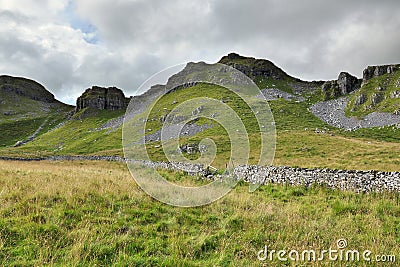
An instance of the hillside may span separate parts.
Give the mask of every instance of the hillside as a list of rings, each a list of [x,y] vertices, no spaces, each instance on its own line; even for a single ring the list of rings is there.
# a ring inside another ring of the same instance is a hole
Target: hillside
[[[165,160],[159,138],[162,123],[167,114],[178,104],[190,99],[203,95],[225,102],[239,114],[251,137],[251,146],[256,149],[258,141],[257,128],[250,113],[235,95],[215,85],[196,83],[176,87],[186,77],[191,77],[193,81],[201,80],[196,71],[206,63],[188,63],[184,70],[170,77],[166,85],[155,85],[142,95],[128,99],[119,88],[92,87],[85,91],[77,101],[78,108],[67,106],[57,101],[38,87],[40,94],[45,96],[47,102],[38,99],[27,90],[26,94],[1,91],[4,95],[3,106],[12,111],[13,104],[21,109],[13,115],[3,115],[0,127],[5,130],[13,128],[7,123],[12,123],[15,130],[3,136],[3,147],[0,152],[6,156],[22,156],[28,157],[58,155],[116,155],[123,156],[121,140],[123,119],[127,101],[132,100],[135,115],[139,115],[148,108],[148,104],[158,99],[164,90],[171,90],[157,104],[147,124],[146,138],[151,156],[155,160]],[[244,72],[259,86],[273,113],[277,135],[277,144],[274,165],[355,169],[397,170],[400,141],[400,132],[396,126],[361,128],[350,131],[333,126],[313,114],[313,107],[325,99],[328,92],[338,92],[332,94],[334,100],[338,97],[352,98],[387,79],[385,94],[392,95],[396,86],[398,71],[379,75],[369,75],[360,88],[359,79],[349,74],[340,74],[337,81],[318,81],[308,82],[291,76],[268,60],[245,57],[232,53],[221,58],[219,62],[233,67]],[[226,133],[223,128],[209,120],[201,119],[191,123],[188,136],[183,135],[180,141],[180,146],[197,145],[204,138],[214,139],[219,149],[216,161],[220,167],[226,159],[230,148]],[[18,141],[28,137],[36,130],[46,121],[34,140],[18,147],[11,147]],[[378,111],[390,111],[399,104],[397,98],[386,98],[380,104],[391,103],[391,108],[382,109]],[[201,154],[197,151],[193,153],[186,153],[187,158],[197,158]],[[255,163],[258,156],[251,151],[250,162]],[[54,126],[61,122],[60,126],[50,131]],[[19,107],[21,100],[26,104]],[[21,107],[32,105],[25,110]]]
[[[53,94],[48,91],[41,85],[35,81],[24,78],[5,76],[0,76],[0,126],[2,133],[0,136],[0,147],[11,146],[20,141],[28,140],[31,135],[39,135],[46,132],[65,120],[68,115],[74,108],[55,99]]]
[[[363,116],[375,112],[380,112],[393,113],[400,116],[400,65],[388,65],[386,66],[370,66],[364,70],[362,87],[352,96],[351,96],[349,104],[347,108],[347,114],[353,116]]]

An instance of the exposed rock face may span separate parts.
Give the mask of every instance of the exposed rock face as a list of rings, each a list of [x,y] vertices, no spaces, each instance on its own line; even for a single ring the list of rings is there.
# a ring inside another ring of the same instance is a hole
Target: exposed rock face
[[[48,91],[40,84],[35,81],[29,79],[9,76],[4,75],[0,77],[0,90],[9,93],[13,93],[20,96],[24,96],[34,100],[50,103],[56,102],[53,94]]]
[[[348,94],[349,93],[360,87],[360,83],[358,79],[350,74],[346,72],[341,72],[339,75],[337,82],[340,92],[341,90],[342,95]]]
[[[357,77],[353,76],[350,74],[346,72],[341,72],[339,75],[337,80],[328,81],[323,84],[322,86],[322,90],[325,99],[335,98],[336,97],[345,95],[354,91],[360,88],[361,82]]]
[[[400,69],[400,65],[396,64],[398,65],[390,65],[372,66],[368,66],[363,72],[363,79],[362,84],[364,84],[369,80],[375,77],[377,77],[381,76],[385,74],[389,74],[394,72],[399,69]]]
[[[392,93],[391,91],[390,97],[393,98],[400,98],[400,91],[393,91]]]
[[[365,94],[361,94],[357,96],[356,95],[355,101],[355,105],[360,105],[364,104],[367,100],[367,96]]]
[[[338,97],[339,95],[339,90],[338,85],[336,80],[331,80],[333,81],[328,81],[323,84],[322,87],[322,91],[324,98],[324,100],[329,100],[327,99]]]
[[[384,98],[383,94],[381,93],[373,93],[371,96],[371,104],[375,106],[376,105],[380,103]]]
[[[88,89],[77,99],[76,106],[76,111],[80,110],[87,107],[104,110],[115,110],[124,109],[128,106],[130,98],[126,98],[122,90],[115,87],[104,88],[102,87],[94,86]]]

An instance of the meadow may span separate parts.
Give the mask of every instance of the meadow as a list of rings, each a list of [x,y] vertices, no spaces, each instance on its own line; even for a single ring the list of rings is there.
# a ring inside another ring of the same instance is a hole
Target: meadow
[[[275,185],[266,185],[249,194],[247,184],[241,183],[225,197],[209,205],[195,208],[181,208],[165,205],[151,198],[138,187],[123,163],[87,161],[49,162],[26,162],[0,161],[0,266],[264,266],[346,266],[346,262],[319,261],[315,262],[273,261],[260,262],[256,255],[266,245],[275,250],[335,249],[337,239],[345,238],[349,249],[370,250],[373,255],[400,255],[400,230],[400,195],[395,193],[358,194],[351,192],[335,191],[316,186],[310,188]],[[196,178],[163,172],[172,180],[188,180],[196,183]],[[350,266],[366,266],[366,262],[349,262]],[[381,262],[372,262],[367,266],[383,266]],[[384,266],[399,266],[396,262],[387,262]]]

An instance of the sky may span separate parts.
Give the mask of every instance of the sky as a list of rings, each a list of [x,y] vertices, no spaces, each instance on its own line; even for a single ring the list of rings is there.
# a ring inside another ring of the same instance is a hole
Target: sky
[[[0,73],[33,79],[42,84],[60,100],[72,105],[85,89],[94,85],[103,86],[116,86],[124,90],[126,95],[134,95],[138,87],[155,73],[171,66],[188,62],[204,61],[210,63],[216,62],[224,55],[233,52],[246,56],[269,59],[291,75],[306,80],[325,80],[336,79],[340,71],[346,71],[360,77],[365,66],[393,63],[400,63],[400,0],[367,1],[355,0],[350,1],[338,0],[334,1],[314,0],[293,1],[283,0],[251,0],[243,1],[221,0],[12,0],[0,0]]]

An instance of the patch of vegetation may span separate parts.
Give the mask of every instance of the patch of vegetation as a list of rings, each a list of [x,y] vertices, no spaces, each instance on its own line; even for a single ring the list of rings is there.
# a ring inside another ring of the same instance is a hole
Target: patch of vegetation
[[[269,88],[277,88],[281,90],[289,93],[293,93],[293,89],[291,85],[290,85],[293,81],[294,83],[294,79],[288,78],[282,80],[278,80],[269,78],[260,77],[256,77],[255,76],[254,81],[256,84],[260,89]]]

